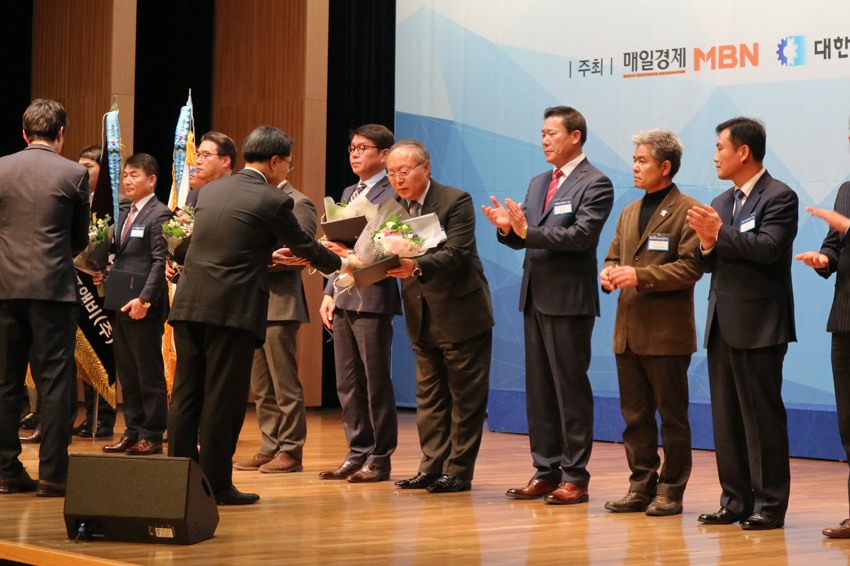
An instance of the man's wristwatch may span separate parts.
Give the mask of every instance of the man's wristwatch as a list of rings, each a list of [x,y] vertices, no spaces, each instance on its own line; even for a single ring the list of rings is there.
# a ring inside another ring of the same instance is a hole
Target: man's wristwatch
[[[143,300],[139,299],[143,308],[148,309],[150,308],[151,304],[150,302],[147,302]]]
[[[415,264],[414,269],[412,273],[412,276],[417,277],[422,275],[422,271],[420,267],[418,267],[420,266]]]

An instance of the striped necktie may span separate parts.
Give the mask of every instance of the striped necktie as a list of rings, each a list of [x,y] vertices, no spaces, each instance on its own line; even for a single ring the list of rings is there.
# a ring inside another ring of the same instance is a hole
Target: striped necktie
[[[350,201],[353,201],[352,202],[360,196],[361,192],[367,188],[367,187],[365,183],[366,182],[360,181],[351,196]]]
[[[122,230],[121,239],[120,241],[122,244],[125,240],[137,212],[137,209],[134,203],[131,208]]]
[[[563,175],[563,171],[560,169],[556,169],[553,174],[553,176],[548,189],[544,206],[544,212],[548,208],[551,201],[557,191],[559,187],[559,180]]]

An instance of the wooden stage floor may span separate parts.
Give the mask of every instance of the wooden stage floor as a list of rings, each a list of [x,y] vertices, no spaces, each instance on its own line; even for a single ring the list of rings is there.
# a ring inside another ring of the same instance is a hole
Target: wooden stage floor
[[[260,493],[260,503],[244,507],[219,507],[221,519],[215,538],[189,547],[98,542],[70,543],[63,527],[63,500],[35,498],[33,494],[0,495],[0,558],[38,565],[117,564],[162,565],[275,564],[298,565],[326,564],[470,565],[563,563],[572,565],[655,564],[681,565],[754,564],[819,566],[850,563],[850,541],[824,539],[819,532],[847,517],[847,463],[792,459],[792,497],[785,529],[763,532],[745,532],[737,525],[707,527],[696,522],[698,514],[718,510],[719,490],[713,452],[694,451],[694,471],[686,493],[684,515],[654,518],[639,514],[612,514],[603,509],[604,502],[626,494],[628,470],[622,444],[596,443],[591,461],[590,503],[573,506],[550,506],[538,501],[518,501],[504,498],[505,489],[524,485],[532,473],[527,436],[485,433],[472,492],[432,496],[421,491],[398,491],[391,482],[363,486],[318,479],[317,474],[340,464],[347,450],[338,411],[309,411],[303,473],[276,475],[234,471],[234,482],[240,490]],[[394,458],[393,481],[415,475],[420,455],[413,412],[400,412],[400,443]],[[249,458],[261,445],[253,410],[249,410],[236,458]],[[71,453],[99,453],[104,441],[74,440]],[[37,470],[37,446],[25,446],[22,458],[32,474]]]

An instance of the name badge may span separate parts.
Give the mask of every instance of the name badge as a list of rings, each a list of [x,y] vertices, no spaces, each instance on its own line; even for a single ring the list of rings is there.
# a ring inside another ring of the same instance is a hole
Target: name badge
[[[755,228],[756,222],[756,215],[754,214],[741,220],[740,225],[740,232],[746,232],[751,230]]]
[[[667,234],[650,234],[648,241],[648,250],[653,251],[669,251],[670,241],[670,236]]]
[[[557,215],[570,214],[573,212],[571,200],[562,200],[554,203],[553,215]]]
[[[142,226],[131,226],[130,237],[135,238],[140,238],[144,237],[145,230],[145,226],[141,225]]]

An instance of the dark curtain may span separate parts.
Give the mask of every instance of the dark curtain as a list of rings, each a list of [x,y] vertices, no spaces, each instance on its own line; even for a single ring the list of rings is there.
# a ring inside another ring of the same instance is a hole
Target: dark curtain
[[[152,154],[158,161],[160,169],[156,192],[161,201],[166,202],[171,189],[174,134],[181,107],[185,105],[191,88],[194,110],[196,139],[211,129],[212,109],[214,28],[215,0],[196,0],[184,3],[171,0],[143,0],[137,6],[136,62],[135,79],[135,121],[134,152]]]
[[[22,117],[31,100],[32,33],[33,21],[33,0],[22,0],[3,4],[0,20],[0,57],[3,61],[2,78],[3,86],[0,91],[0,157],[22,150],[27,145],[22,136]]]
[[[395,48],[396,2],[389,0],[330,0],[329,28],[326,194],[339,201],[344,188],[358,181],[349,165],[347,148],[350,130],[368,123],[382,124],[394,131]],[[324,343],[322,406],[339,406],[336,390],[333,349],[333,343]]]

